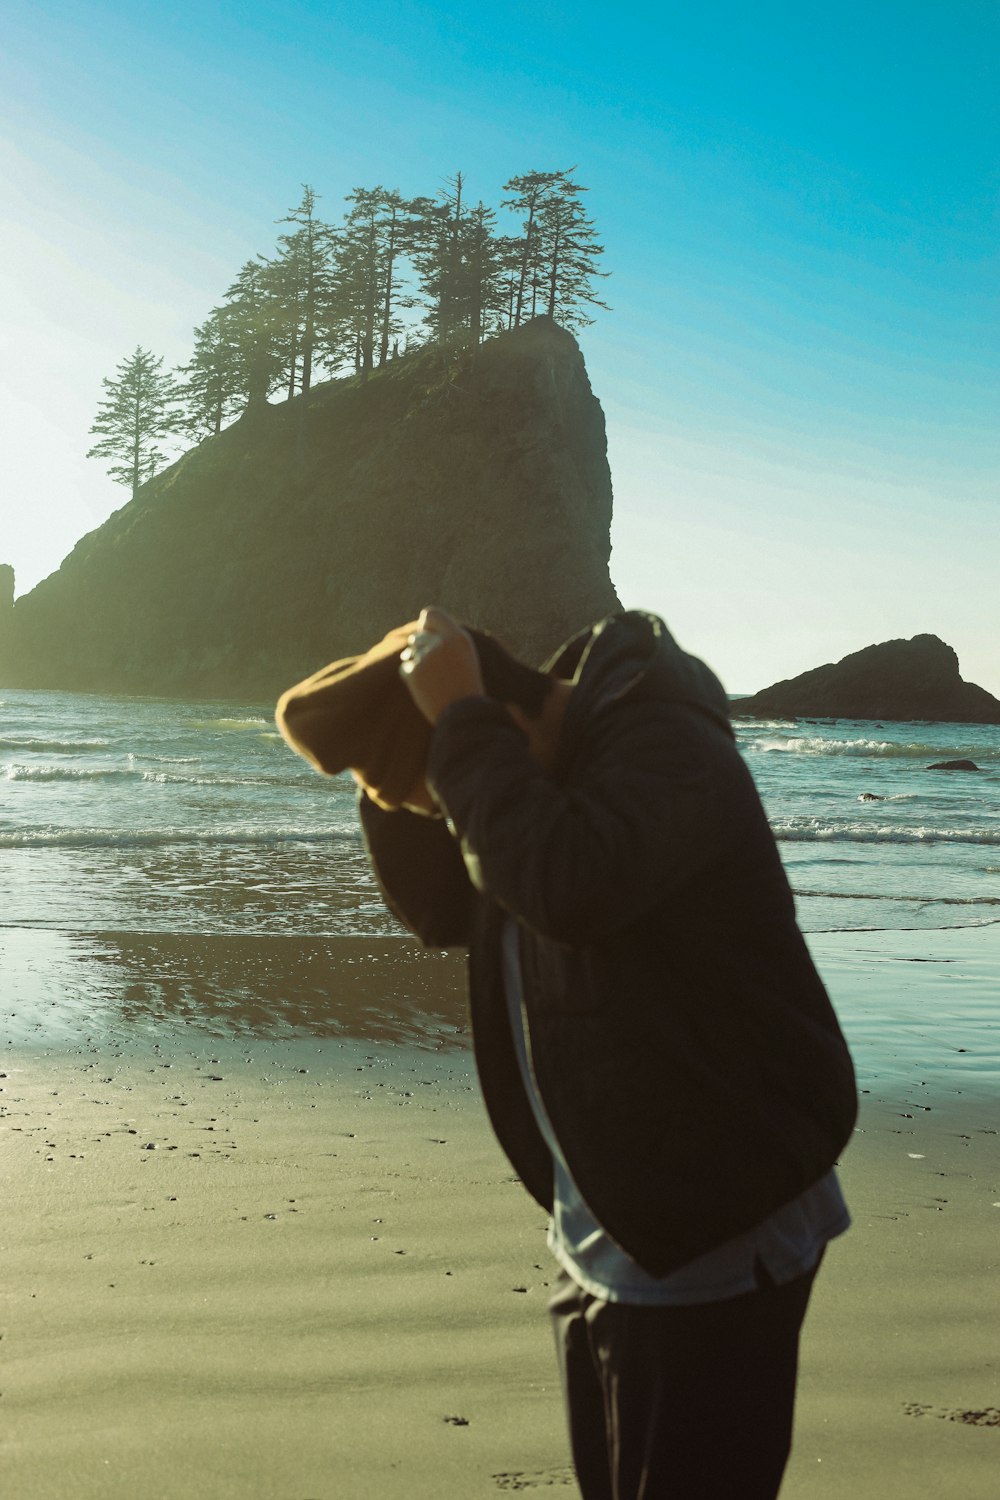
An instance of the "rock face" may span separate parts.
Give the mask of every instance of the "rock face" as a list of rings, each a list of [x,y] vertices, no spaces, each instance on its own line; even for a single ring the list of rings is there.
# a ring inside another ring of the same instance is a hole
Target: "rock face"
[[[922,721],[1000,724],[1000,701],[982,688],[961,679],[956,651],[932,634],[920,634],[909,640],[895,640],[873,645],[840,660],[776,684],[733,704],[734,717],[818,717],[866,720]]]
[[[608,573],[612,495],[603,416],[574,338],[546,318],[460,355],[426,351],[397,360],[366,382],[338,381],[238,421],[144,485],[137,497],[79,543],[57,572],[7,610],[8,628],[0,631],[0,685],[162,695],[267,699],[335,657],[360,651],[427,603],[439,603],[465,621],[495,632],[527,660],[539,662],[573,632],[620,607]]]
[[[13,614],[15,579],[14,569],[8,564],[0,564],[0,661],[2,661],[5,649],[5,642],[9,641],[13,625]]]

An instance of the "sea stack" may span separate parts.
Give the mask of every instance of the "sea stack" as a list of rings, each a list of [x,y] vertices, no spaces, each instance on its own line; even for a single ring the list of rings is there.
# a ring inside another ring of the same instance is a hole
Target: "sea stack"
[[[962,680],[956,651],[935,635],[921,634],[909,639],[893,640],[869,646],[840,660],[775,684],[732,705],[734,717],[806,717],[842,719],[1000,724],[1000,700],[979,686]]]
[[[0,564],[0,662],[3,658],[5,641],[9,640],[13,625],[13,615],[15,580],[15,570],[8,564]]]
[[[145,484],[135,498],[79,543],[57,572],[17,601],[0,655],[0,686],[266,700],[336,657],[361,651],[429,602],[441,605],[468,623],[493,631],[527,659],[539,663],[571,634],[620,607],[608,572],[612,497],[604,418],[574,337],[545,317],[466,351],[425,350],[397,359],[369,378],[332,381],[282,404],[255,411],[204,442]]]

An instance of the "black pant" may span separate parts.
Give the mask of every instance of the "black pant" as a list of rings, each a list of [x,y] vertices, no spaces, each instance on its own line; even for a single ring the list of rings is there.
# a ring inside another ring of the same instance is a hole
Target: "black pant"
[[[816,1270],[777,1288],[760,1268],[756,1291],[723,1301],[678,1307],[651,1308],[610,1303],[585,1293],[563,1272],[551,1305],[574,1464],[584,1500],[775,1500],[790,1451],[800,1332]]]

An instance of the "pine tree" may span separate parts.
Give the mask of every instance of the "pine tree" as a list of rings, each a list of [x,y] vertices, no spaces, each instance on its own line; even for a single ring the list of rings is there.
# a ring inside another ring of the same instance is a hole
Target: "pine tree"
[[[381,189],[356,188],[346,199],[351,205],[337,244],[334,263],[334,292],[323,330],[324,354],[336,366],[352,362],[356,373],[367,376],[373,368],[374,345],[379,303],[379,236],[378,223]]]
[[[323,316],[325,306],[333,297],[333,270],[334,230],[315,216],[317,196],[311,186],[304,184],[302,201],[280,222],[297,225],[293,232],[279,236],[280,253],[276,259],[268,262],[264,282],[272,301],[275,336],[279,344],[284,343],[289,399],[295,394],[297,386],[304,394],[310,390],[317,351],[317,330]]]
[[[97,418],[89,431],[100,438],[86,456],[111,459],[107,472],[117,482],[130,486],[134,498],[140,486],[157,472],[166,456],[156,444],[180,430],[182,419],[176,407],[181,393],[172,375],[161,373],[162,357],[158,358],[138,346],[135,353],[117,366],[115,377],[104,377],[102,384],[108,396],[99,404]]]
[[[468,216],[463,242],[462,284],[461,289],[463,318],[472,342],[478,344],[498,328],[502,329],[506,300],[505,270],[509,244],[495,235],[496,212],[480,201]]]
[[[494,297],[493,319],[486,334],[507,331],[514,327],[524,245],[522,238],[501,236],[495,240],[496,277]]]
[[[246,397],[240,360],[240,344],[231,307],[216,308],[194,333],[195,346],[191,361],[177,372],[186,378],[179,389],[185,409],[184,426],[196,438],[219,434],[224,423],[238,415]]]
[[[378,367],[384,367],[388,357],[391,338],[401,331],[396,309],[412,305],[411,299],[404,295],[399,269],[399,261],[407,242],[408,219],[406,205],[398,190],[383,193],[381,228],[382,232],[381,303]]]
[[[291,236],[282,238],[286,241],[277,259],[263,260],[260,287],[262,294],[269,307],[275,353],[282,367],[274,385],[284,384],[288,400],[294,396],[299,385],[303,335],[304,276],[299,245]]]
[[[604,248],[598,243],[595,225],[586,215],[579,195],[588,190],[572,181],[567,172],[542,202],[537,227],[537,261],[543,278],[542,287],[547,315],[570,328],[586,326],[593,322],[584,309],[586,305],[607,309],[607,304],[595,295],[592,284],[595,277],[604,277],[609,274],[598,269],[597,260]]]
[[[257,256],[244,264],[222,302],[195,331],[192,359],[178,370],[179,388],[142,349],[120,368],[93,431],[102,438],[90,453],[120,459],[115,477],[136,487],[164,458],[154,442],[123,437],[118,426],[126,420],[115,405],[125,378],[170,391],[163,404],[165,413],[179,400],[185,409],[160,418],[168,424],[158,434],[182,430],[200,437],[217,433],[241,411],[262,406],[282,384],[290,397],[309,390],[318,366],[337,372],[347,366],[365,378],[399,349],[431,339],[443,345],[475,345],[543,312],[572,329],[590,324],[589,308],[607,307],[594,290],[603,251],[571,168],[565,171],[531,172],[507,181],[503,206],[522,215],[520,236],[498,236],[496,212],[480,200],[471,208],[464,174],[456,172],[435,196],[404,200],[398,190],[356,188],[347,198],[348,210],[339,227],[318,220],[314,188],[304,183],[300,203],[277,223],[293,226],[280,236],[274,257]],[[419,305],[423,313],[407,319],[406,313]]]
[[[531,309],[529,316],[535,316],[540,269],[540,243],[539,222],[546,203],[554,193],[561,178],[565,177],[566,173],[533,171],[505,182],[503,190],[514,195],[503,202],[505,207],[525,215],[517,271],[517,282],[511,326],[516,327],[523,321],[529,297]]]
[[[440,195],[442,232],[439,244],[440,250],[437,280],[437,331],[439,339],[446,341],[455,336],[463,324],[463,246],[465,225],[463,195],[464,189],[464,176],[459,170],[453,178],[448,179]]]
[[[606,307],[593,290],[593,278],[608,275],[597,268],[597,258],[603,254],[593,221],[586,217],[579,195],[587,190],[570,178],[575,168],[558,171],[529,173],[506,182],[504,191],[513,194],[503,205],[524,215],[511,326],[518,326],[525,317],[533,317],[543,310],[569,327],[583,327],[593,321],[584,310],[586,306]]]
[[[234,392],[250,411],[265,406],[268,396],[281,381],[284,362],[281,346],[278,300],[267,281],[267,268],[258,258],[246,262],[225,295],[226,306],[213,312],[225,315],[233,361],[232,370]]]
[[[356,188],[347,198],[350,208],[337,241],[333,258],[333,290],[322,332],[324,356],[334,365],[353,364],[356,373],[366,378],[377,365],[385,365],[393,337],[401,331],[398,311],[409,303],[398,272],[408,233],[408,208],[398,192],[378,186],[371,189]]]
[[[422,320],[431,337],[439,341],[447,337],[449,292],[448,285],[449,244],[451,235],[451,204],[440,195],[436,198],[421,196],[410,201],[407,234],[408,253],[417,272],[419,292],[424,311]]]
[[[496,213],[480,200],[471,210],[466,201],[464,176],[458,171],[435,200],[423,198],[413,201],[412,251],[427,309],[426,321],[433,336],[442,344],[456,341],[477,343],[502,319],[504,304],[505,245],[495,235]]]

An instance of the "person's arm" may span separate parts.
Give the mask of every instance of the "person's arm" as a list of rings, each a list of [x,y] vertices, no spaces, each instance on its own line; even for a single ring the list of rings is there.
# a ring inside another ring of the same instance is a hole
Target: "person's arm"
[[[385,810],[360,790],[358,802],[362,830],[368,853],[385,902],[393,914],[428,947],[468,946],[475,895],[458,845],[442,819],[423,816],[406,810]]]
[[[647,702],[609,704],[586,727],[584,744],[575,748],[571,775],[563,784],[548,777],[529,751],[526,739],[501,704],[469,696],[445,709],[437,721],[428,761],[428,783],[456,836],[472,883],[545,937],[574,946],[582,946],[618,931],[709,865],[730,838],[715,792],[719,765],[729,750],[718,746],[714,730],[694,710]]]
[[[573,745],[569,778],[554,781],[529,750],[528,741],[503,704],[485,697],[472,640],[444,611],[431,607],[421,614],[420,630],[437,638],[433,648],[411,652],[402,669],[412,698],[434,728],[427,763],[427,783],[458,841],[472,884],[536,931],[572,946],[583,946],[621,929],[708,866],[734,837],[720,811],[718,768],[728,766],[729,749],[697,710],[653,701],[615,702],[590,715],[582,731],[586,743]]]

